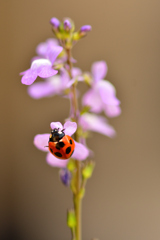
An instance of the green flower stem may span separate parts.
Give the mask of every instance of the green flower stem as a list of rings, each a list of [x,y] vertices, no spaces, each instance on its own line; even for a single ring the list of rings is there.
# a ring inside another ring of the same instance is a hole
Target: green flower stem
[[[75,238],[75,240],[81,240],[81,199],[79,195],[81,183],[82,176],[81,175],[81,162],[77,161],[76,162],[76,191],[73,195],[74,206],[76,218]],[[77,117],[78,109],[78,104],[76,92],[76,84],[73,84],[71,88],[72,94],[71,103],[74,110],[74,118],[77,125],[78,127],[78,115]],[[70,49],[66,49],[66,52],[68,57],[67,62],[69,66],[69,69],[68,72],[71,80],[72,78],[72,68],[71,55],[71,51]],[[78,142],[79,142],[79,138],[78,133],[76,130],[75,136],[75,140]]]
[[[78,161],[76,161],[77,169],[77,173],[76,180],[77,178],[76,186],[77,190],[76,194],[73,195],[74,200],[74,204],[76,217],[76,240],[81,240],[81,198],[79,197],[80,185],[81,173],[81,169],[80,162]]]
[[[76,240],[75,233],[75,229],[73,228],[71,228],[72,238],[72,240]]]

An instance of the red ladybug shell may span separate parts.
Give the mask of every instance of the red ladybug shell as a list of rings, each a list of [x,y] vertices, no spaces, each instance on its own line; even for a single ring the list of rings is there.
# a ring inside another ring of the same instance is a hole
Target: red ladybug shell
[[[70,136],[66,135],[63,138],[56,142],[53,142],[49,141],[49,151],[57,158],[62,159],[66,159],[70,158],[74,151],[75,147],[75,143],[74,141]]]

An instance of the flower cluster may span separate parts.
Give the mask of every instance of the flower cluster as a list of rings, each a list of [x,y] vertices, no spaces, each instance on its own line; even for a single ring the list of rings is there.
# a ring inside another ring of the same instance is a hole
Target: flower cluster
[[[47,153],[46,160],[49,165],[59,168],[59,176],[61,181],[65,186],[69,186],[73,194],[74,209],[69,210],[67,214],[67,224],[72,233],[72,239],[81,240],[81,224],[80,203],[84,195],[86,182],[92,175],[95,164],[92,159],[93,155],[93,151],[88,148],[86,142],[90,131],[100,133],[111,138],[115,136],[116,132],[112,126],[108,122],[107,117],[116,117],[121,114],[120,102],[116,96],[116,91],[114,85],[105,79],[108,69],[106,62],[102,61],[94,62],[91,68],[91,72],[84,72],[80,69],[73,66],[76,61],[72,56],[72,47],[92,30],[91,25],[83,25],[78,31],[75,31],[75,25],[71,19],[66,18],[61,22],[56,18],[52,18],[50,21],[55,38],[46,40],[46,42],[40,43],[36,49],[36,56],[32,58],[30,68],[20,74],[22,78],[21,80],[22,84],[28,85],[28,94],[35,99],[40,99],[57,95],[64,97],[70,100],[70,113],[63,126],[60,122],[50,122],[51,133],[39,134],[34,137],[34,144],[38,149]],[[88,89],[81,99],[77,99],[80,95],[77,88],[80,81],[87,85]],[[39,76],[43,81],[35,81]]]
[[[87,137],[87,132],[90,131],[98,132],[109,137],[114,137],[116,133],[113,127],[109,123],[105,116],[99,115],[103,112],[108,117],[115,117],[121,114],[120,101],[117,99],[115,87],[110,82],[105,79],[108,69],[106,62],[102,61],[94,62],[91,68],[91,73],[84,73],[80,68],[71,67],[76,60],[68,54],[74,45],[91,30],[91,25],[83,25],[77,32],[74,31],[75,27],[73,21],[67,17],[62,23],[56,18],[52,18],[50,21],[54,33],[56,38],[46,40],[46,42],[41,43],[37,46],[36,51],[37,56],[33,58],[29,69],[21,73],[22,77],[21,82],[26,85],[30,85],[28,88],[28,93],[32,98],[37,99],[47,97],[51,97],[55,95],[66,96],[72,101],[72,92],[73,86],[77,86],[78,82],[83,82],[89,86],[89,90],[83,95],[81,104],[82,108],[76,114],[76,121],[74,118],[74,110],[70,112],[69,121],[65,122],[64,127],[66,133],[70,136],[76,131],[78,125],[79,139],[80,137],[82,143],[75,141],[75,150],[72,158],[79,161],[84,160],[88,157],[90,152],[84,144]],[[40,150],[48,152],[47,157],[47,163],[54,167],[66,168],[69,159],[65,160],[60,160],[50,153],[47,147],[50,134],[40,134],[35,136],[34,141],[35,146]],[[64,128],[60,122],[53,122],[51,125],[51,129],[58,127],[60,129]],[[44,82],[34,82],[38,77],[43,78]]]

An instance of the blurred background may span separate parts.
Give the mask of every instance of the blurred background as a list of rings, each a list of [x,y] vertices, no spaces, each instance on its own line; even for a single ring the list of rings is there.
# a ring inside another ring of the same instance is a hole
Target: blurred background
[[[92,138],[88,139],[88,145],[95,153],[96,168],[92,177],[88,182],[86,193],[83,203],[83,240],[88,240],[94,237],[104,240],[160,240],[160,125],[160,97],[159,93],[160,85],[160,72],[159,68],[160,58],[160,17],[159,12],[160,2],[156,0],[122,0],[76,1],[70,0],[66,1],[44,0],[10,0],[1,2],[0,18],[1,32],[0,76],[1,84],[0,93],[1,113],[1,130],[0,191],[0,215],[1,239],[33,240],[70,239],[70,231],[66,225],[66,209],[72,207],[72,196],[70,190],[64,187],[60,181],[57,168],[50,167],[45,160],[46,154],[36,149],[33,145],[33,138],[37,133],[48,133],[50,121],[63,121],[68,116],[69,108],[69,102],[65,99],[58,97],[35,100],[30,98],[27,94],[27,86],[21,84],[19,73],[30,67],[30,60],[35,54],[35,49],[38,44],[53,36],[49,22],[50,18],[55,17],[61,20],[65,17],[70,17],[75,21],[77,31],[82,25],[88,24],[92,25],[93,31],[75,46],[73,54],[77,60],[77,64],[83,71],[90,70],[91,65],[94,61],[103,60],[107,62],[109,70],[107,76],[107,80],[114,84],[117,90],[117,96],[121,101],[122,113],[120,117],[110,119],[109,123],[115,127],[118,136],[113,140],[97,133],[92,134]]]

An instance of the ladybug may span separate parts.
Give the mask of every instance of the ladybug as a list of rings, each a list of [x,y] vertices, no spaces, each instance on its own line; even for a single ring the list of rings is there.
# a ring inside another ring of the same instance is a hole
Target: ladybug
[[[70,136],[66,135],[65,136],[64,130],[66,129],[59,130],[59,128],[55,128],[51,130],[51,134],[50,135],[48,144],[49,150],[54,156],[60,159],[67,159],[71,157],[74,151],[75,147],[75,143],[73,139]]]

